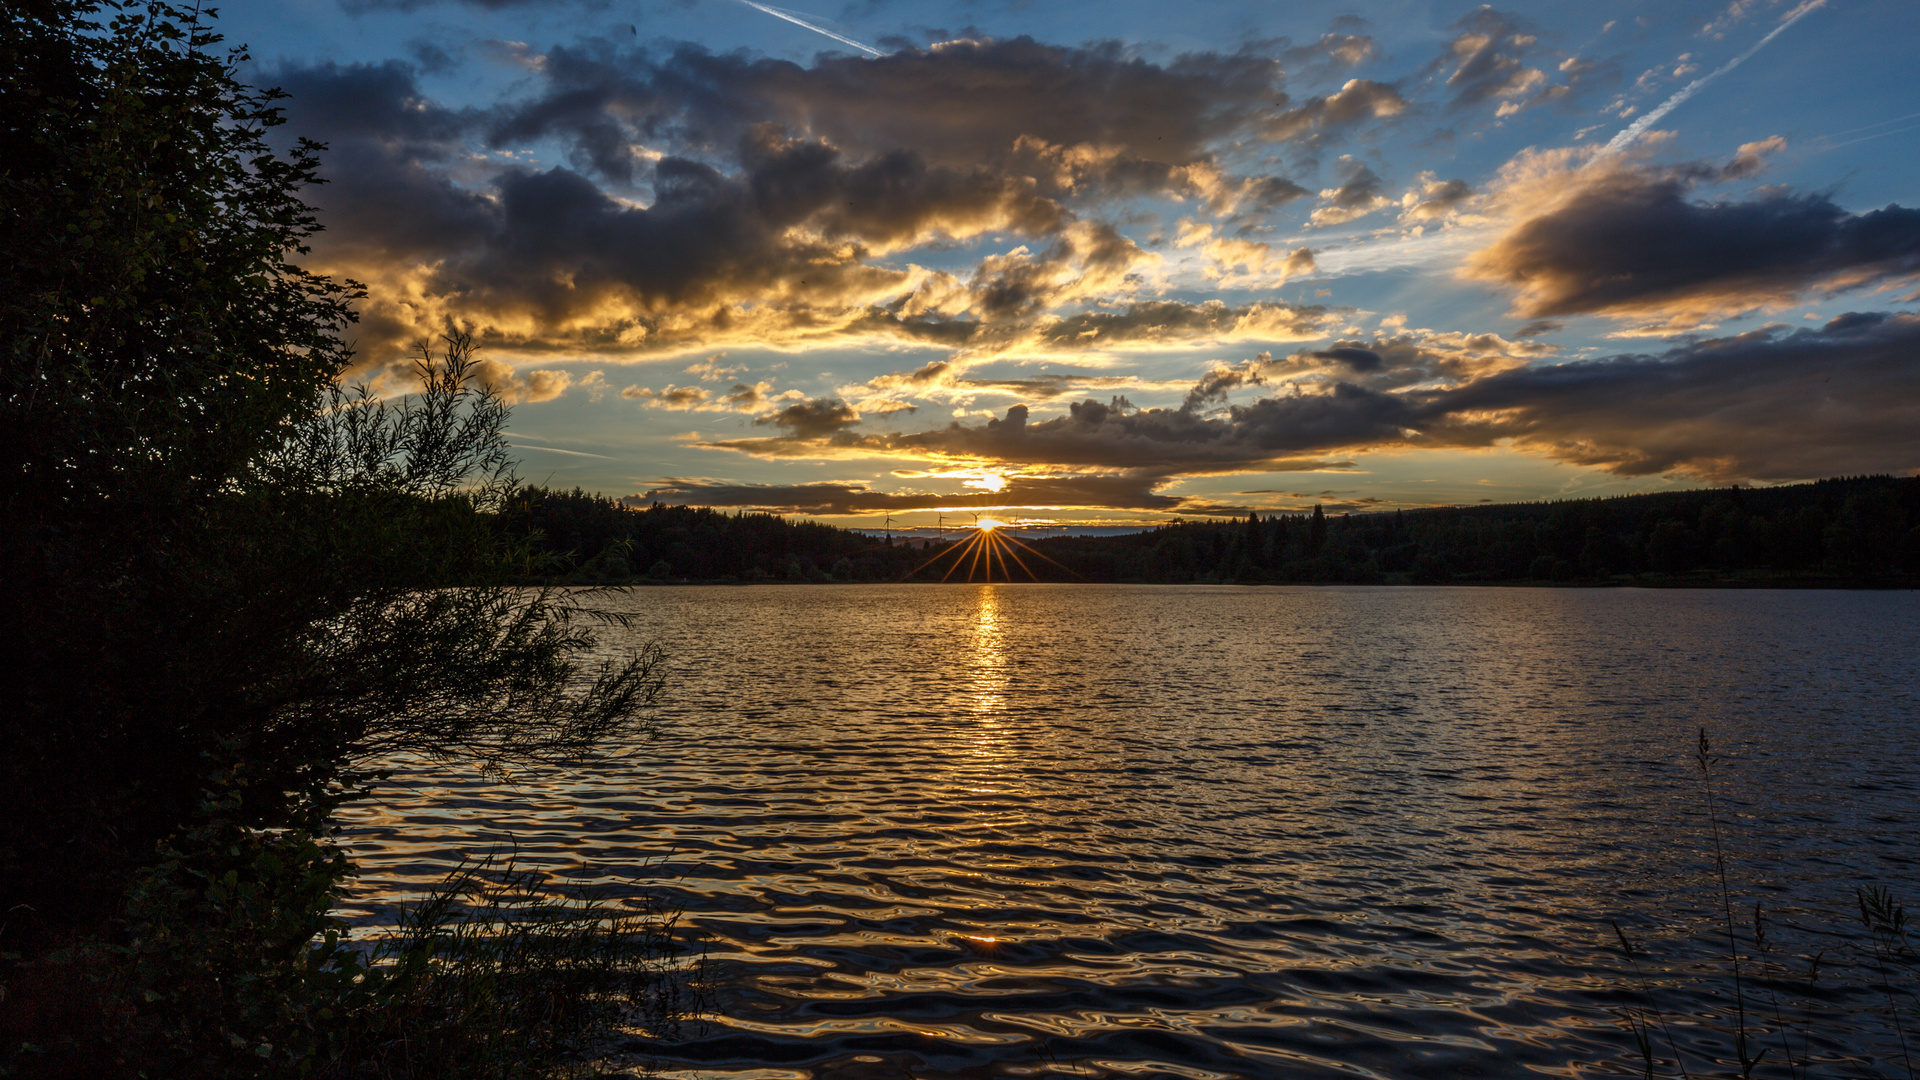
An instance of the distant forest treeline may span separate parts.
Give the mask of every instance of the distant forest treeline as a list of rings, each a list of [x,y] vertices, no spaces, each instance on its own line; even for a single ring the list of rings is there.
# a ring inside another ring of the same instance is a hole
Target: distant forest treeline
[[[1588,499],[1333,515],[1321,511],[1172,524],[1140,533],[1110,537],[1053,537],[1001,545],[999,559],[975,559],[964,541],[887,538],[769,515],[666,506],[635,510],[588,492],[525,488],[502,516],[501,525],[525,546],[528,579],[563,582],[656,581],[926,581],[974,579],[1017,580],[1161,583],[1341,583],[1374,584],[1515,583],[1913,586],[1920,581],[1920,477],[1870,476],[1767,488],[1730,488]]]

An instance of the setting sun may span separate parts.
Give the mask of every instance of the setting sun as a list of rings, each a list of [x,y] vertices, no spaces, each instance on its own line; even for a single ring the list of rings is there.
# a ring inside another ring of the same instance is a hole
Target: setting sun
[[[977,528],[984,530],[991,530],[1004,527],[1006,523],[992,518],[980,518],[976,524]]]
[[[1008,482],[1006,477],[1000,473],[990,471],[963,481],[963,486],[975,488],[992,493],[998,493],[1005,490]]]

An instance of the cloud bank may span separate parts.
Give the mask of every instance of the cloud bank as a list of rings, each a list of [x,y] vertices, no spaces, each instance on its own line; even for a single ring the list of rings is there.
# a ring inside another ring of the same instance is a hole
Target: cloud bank
[[[965,463],[1005,470],[1011,483],[1031,471],[1053,486],[1047,505],[1134,506],[1176,477],[1243,471],[1317,471],[1352,467],[1348,455],[1386,449],[1467,449],[1509,445],[1540,457],[1626,476],[1669,474],[1717,483],[1798,480],[1855,471],[1906,471],[1920,454],[1920,316],[1845,315],[1818,329],[1772,329],[1696,343],[1658,355],[1629,355],[1548,365],[1519,363],[1512,353],[1530,346],[1491,336],[1405,335],[1215,369],[1196,382],[1178,408],[1137,408],[1123,397],[1073,402],[1064,414],[1037,421],[1027,405],[1011,405],[1001,417],[901,434],[862,433],[858,412],[835,398],[798,403],[761,420],[783,434],[704,443],[707,447],[773,457],[884,457]],[[1072,502],[1062,486],[1061,470],[1134,485],[1130,502]],[[1228,392],[1253,387],[1283,390],[1244,404],[1226,403]]]

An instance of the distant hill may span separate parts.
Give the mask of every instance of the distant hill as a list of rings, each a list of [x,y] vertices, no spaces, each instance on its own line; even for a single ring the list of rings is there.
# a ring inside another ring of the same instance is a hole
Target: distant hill
[[[528,579],[552,581],[911,581],[972,579],[1158,583],[1565,584],[1833,587],[1914,587],[1920,583],[1920,477],[1861,476],[1766,488],[1727,488],[1612,497],[1324,516],[1322,511],[1173,524],[1125,536],[1000,540],[995,558],[960,541],[886,540],[841,528],[767,515],[660,506],[635,511],[599,495],[528,488],[500,521],[501,528],[526,546]]]

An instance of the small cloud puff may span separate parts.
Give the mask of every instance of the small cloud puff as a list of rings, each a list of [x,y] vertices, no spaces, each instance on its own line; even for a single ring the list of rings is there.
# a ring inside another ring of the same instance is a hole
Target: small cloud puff
[[[663,408],[686,411],[701,407],[712,399],[712,392],[700,387],[677,387],[670,385],[658,391],[634,385],[624,388],[621,392],[622,398],[647,402]]]
[[[1474,190],[1465,180],[1457,179],[1443,181],[1430,171],[1420,175],[1417,185],[1402,195],[1401,204],[1401,222],[1417,224],[1443,220],[1455,212],[1473,196]]]
[[[1328,137],[1369,120],[1397,117],[1408,109],[1408,102],[1394,87],[1370,80],[1352,78],[1334,95],[1313,97],[1301,105],[1274,115],[1265,123],[1262,134],[1276,142]]]
[[[1344,180],[1338,187],[1322,190],[1319,194],[1324,203],[1309,216],[1312,225],[1324,227],[1348,223],[1392,204],[1382,193],[1383,181],[1371,168],[1349,157],[1343,157],[1340,162]]]
[[[530,371],[524,377],[517,374],[511,366],[497,359],[485,358],[475,362],[473,373],[476,382],[491,388],[507,404],[539,403],[552,400],[560,396],[573,384],[573,377],[565,371],[543,369]]]

